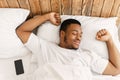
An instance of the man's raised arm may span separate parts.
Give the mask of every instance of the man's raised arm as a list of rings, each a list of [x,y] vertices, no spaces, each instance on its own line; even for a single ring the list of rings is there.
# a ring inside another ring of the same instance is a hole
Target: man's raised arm
[[[35,17],[25,22],[20,26],[16,29],[16,32],[18,36],[24,44],[25,43],[26,43],[30,35],[34,29],[46,21],[48,21],[49,20],[52,24],[57,25],[59,25],[61,20],[60,17],[60,15],[58,13],[52,12],[50,13],[49,13],[42,15],[35,16]]]
[[[104,72],[103,73],[103,74],[112,75],[116,75],[120,74],[120,54],[114,43],[112,38],[110,34],[107,30],[103,29],[101,30],[97,33],[97,34],[96,38],[101,41],[105,41],[107,45],[109,54],[108,53],[109,57],[109,62]]]

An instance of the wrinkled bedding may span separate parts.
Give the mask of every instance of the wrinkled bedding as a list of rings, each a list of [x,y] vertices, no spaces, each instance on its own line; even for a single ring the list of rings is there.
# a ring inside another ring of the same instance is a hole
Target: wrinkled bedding
[[[120,80],[120,75],[116,76],[112,76],[104,75],[94,75],[93,78],[93,80]]]
[[[18,80],[120,80],[120,76],[118,74],[118,76],[102,75],[92,75],[89,68],[88,67],[80,68],[75,66],[67,65],[66,66],[55,64],[48,64],[43,67],[39,67],[39,68],[35,70],[35,72],[29,75],[23,77],[19,77]]]

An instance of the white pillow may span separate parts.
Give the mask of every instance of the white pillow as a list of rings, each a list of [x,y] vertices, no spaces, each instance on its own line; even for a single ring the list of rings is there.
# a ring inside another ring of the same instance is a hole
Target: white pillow
[[[120,42],[120,23],[118,26],[118,30],[119,40]]]
[[[26,19],[29,14],[29,10],[14,8],[0,8],[0,58],[8,58],[16,56],[25,54],[27,50],[25,49],[22,43],[18,37],[17,36],[15,31],[16,27],[17,27],[26,20]]]
[[[102,29],[106,29],[110,32],[112,36],[116,46],[117,46],[118,50],[120,50],[120,45],[118,35],[118,29],[116,25],[116,21],[117,19],[116,17],[108,18],[102,18],[94,17],[90,18],[92,17],[87,17],[87,21],[83,22],[81,20],[82,24],[82,27],[83,33],[82,37],[83,35],[82,40],[80,46],[82,48],[87,49],[93,51],[100,56],[104,58],[108,59],[108,52],[107,47],[105,42],[102,42],[95,39],[96,35],[97,32]]]
[[[61,16],[62,20],[62,21],[66,19],[71,18],[79,20],[81,23],[82,28],[83,32],[82,39],[80,46],[82,48],[84,48],[95,52],[102,57],[107,58],[108,58],[108,53],[107,48],[105,42],[101,42],[95,39],[96,33],[98,31],[103,28],[107,29],[111,33],[116,45],[119,50],[120,48],[120,46],[118,38],[118,30],[115,24],[116,24],[116,19],[117,19],[116,17],[106,18],[95,17],[83,16],[77,16],[67,15],[63,15]],[[51,24],[50,22],[47,22],[41,25],[40,26],[38,29],[37,36],[47,40],[58,44],[59,42],[59,27],[56,26]]]
[[[37,36],[42,38],[46,40],[54,43],[55,41],[55,43],[59,43],[59,27],[52,24],[48,21],[47,22],[41,25],[40,26],[37,31]]]

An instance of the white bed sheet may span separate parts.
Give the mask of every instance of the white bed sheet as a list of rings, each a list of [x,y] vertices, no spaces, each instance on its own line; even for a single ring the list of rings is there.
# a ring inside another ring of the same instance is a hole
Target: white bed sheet
[[[120,76],[107,76],[107,75],[96,75],[96,76],[93,76],[93,79],[92,80],[120,80]],[[39,77],[39,78],[38,77],[35,77],[35,76],[33,77],[33,76],[26,77],[26,76],[20,76],[16,80],[45,80]],[[46,79],[46,80],[63,80],[63,79]],[[66,80],[68,80],[67,78]],[[80,78],[79,80],[81,80]],[[69,76],[68,76],[69,77]],[[64,79],[65,80],[65,79]]]
[[[87,68],[85,68],[81,70],[80,68],[76,70],[75,68],[77,67],[74,67],[75,71],[74,73],[73,68],[72,66],[72,72],[70,67],[69,69],[69,66],[65,66],[65,67],[58,65],[60,66],[56,65],[55,66],[53,65],[47,65],[44,67],[39,67],[38,70],[37,68],[35,72],[30,75],[24,76],[25,77],[20,77],[16,80],[120,80],[120,75],[116,76],[102,75],[95,75],[91,77],[88,71],[87,70],[86,72]],[[78,72],[81,71],[81,73]]]
[[[93,80],[120,80],[120,75],[116,76],[103,75],[94,75],[93,78]]]
[[[10,58],[4,59],[0,59],[0,80],[25,80],[23,78],[26,76],[30,73],[34,71],[35,69],[36,71],[36,64],[32,63],[30,63],[31,61],[31,53],[27,53],[27,54],[22,56]],[[24,74],[18,75],[16,75],[15,67],[14,62],[16,60],[20,60],[18,59],[22,59],[24,71]]]

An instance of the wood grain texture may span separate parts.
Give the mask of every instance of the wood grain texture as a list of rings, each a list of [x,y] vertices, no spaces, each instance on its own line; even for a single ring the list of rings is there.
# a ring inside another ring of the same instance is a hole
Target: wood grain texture
[[[42,14],[46,13],[51,11],[51,7],[50,0],[43,0],[45,1],[41,0],[40,0],[41,10]]]
[[[31,17],[35,15],[39,15],[53,11],[58,12],[61,14],[70,15],[77,15],[94,16],[105,17],[116,16],[120,18],[119,13],[120,15],[119,11],[120,12],[119,8],[120,4],[120,0],[0,0],[0,8],[22,8],[30,10],[31,13],[30,14]],[[118,21],[119,23],[119,20]]]
[[[81,15],[82,13],[82,0],[72,0],[72,15]]]
[[[14,8],[19,8],[20,7],[17,0],[5,0],[8,2],[8,6]]]
[[[98,16],[99,17],[101,13],[102,8],[103,6],[104,0],[94,0],[93,4],[92,11],[91,15],[94,16]]]
[[[33,13],[31,13],[34,17],[34,15],[38,15],[41,14],[40,1],[38,0],[29,0],[31,12]]]
[[[59,8],[61,8],[61,4],[60,0],[51,0],[51,9],[53,10],[50,10],[56,12],[61,13],[61,9]]]
[[[20,6],[20,8],[31,10],[30,7],[29,1],[27,0],[18,0],[18,2]],[[30,17],[32,17],[32,12],[30,12]]]
[[[9,7],[7,1],[5,0],[0,0],[0,7],[3,8],[8,8]]]
[[[71,0],[61,0],[61,10],[62,14],[66,15],[64,14],[66,14],[70,15],[72,11],[71,6]]]
[[[18,2],[21,8],[27,9],[31,10],[30,9],[29,1],[27,0],[18,0]]]
[[[114,4],[114,0],[105,0],[104,3],[101,14],[101,17],[109,17],[112,10],[113,4]],[[108,3],[109,3],[109,4],[108,5]]]
[[[120,6],[119,6],[117,14],[118,19],[116,24],[119,25],[120,25]]]
[[[92,8],[93,0],[83,0],[82,11],[82,15],[85,15],[90,16],[92,11]]]
[[[111,11],[111,15],[109,16],[116,16],[120,5],[120,0],[114,0],[114,2],[113,7]]]

